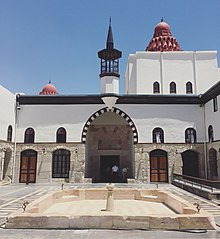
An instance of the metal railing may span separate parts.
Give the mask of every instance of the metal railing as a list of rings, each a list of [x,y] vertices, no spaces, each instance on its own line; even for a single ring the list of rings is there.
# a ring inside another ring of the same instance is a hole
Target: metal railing
[[[173,181],[176,181],[183,184],[192,186],[193,187],[198,188],[202,190],[208,190],[212,192],[213,192],[217,189],[220,189],[220,181],[213,181],[205,179],[194,177],[185,175],[175,174],[174,172],[173,177]]]

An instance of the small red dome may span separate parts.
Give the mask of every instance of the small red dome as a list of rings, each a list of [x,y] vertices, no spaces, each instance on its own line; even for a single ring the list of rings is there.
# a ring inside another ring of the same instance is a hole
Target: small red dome
[[[180,45],[172,35],[171,33],[169,24],[163,21],[163,19],[161,19],[161,22],[157,24],[154,30],[154,34],[153,37],[148,45],[146,49],[146,51],[181,51]]]
[[[56,86],[53,86],[49,81],[49,84],[45,85],[43,89],[39,94],[42,95],[57,95],[58,93],[55,87]]]
[[[159,31],[164,30],[170,31],[170,27],[169,24],[163,21],[159,23],[158,23],[155,28],[155,31],[161,30]]]

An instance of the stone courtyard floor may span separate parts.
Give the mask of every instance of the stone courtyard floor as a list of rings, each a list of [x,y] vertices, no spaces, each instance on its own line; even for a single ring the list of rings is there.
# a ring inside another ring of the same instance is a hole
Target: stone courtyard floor
[[[173,211],[161,203],[141,201],[137,200],[114,200],[114,212],[106,212],[106,200],[81,200],[83,201],[78,201],[59,203],[54,204],[43,212],[42,215],[56,215],[61,213],[69,215],[69,214],[78,216],[79,215],[108,215],[109,213],[112,215],[120,215],[124,216],[128,215],[133,216],[145,216],[154,214],[159,215],[175,214]]]
[[[61,185],[55,184],[34,184],[26,185],[22,184],[16,185],[10,185],[0,186],[0,239],[36,239],[73,238],[82,239],[87,238],[92,239],[115,238],[119,239],[128,238],[153,238],[157,239],[162,236],[165,239],[176,239],[185,238],[189,239],[194,238],[220,238],[220,227],[217,227],[216,231],[176,231],[156,231],[134,230],[100,230],[96,229],[84,230],[48,230],[24,229],[26,230],[18,229],[4,229],[4,223],[8,215],[13,211],[21,207],[24,201],[25,200],[31,202],[44,195],[49,191],[54,190],[61,189]],[[220,225],[220,208],[218,204],[207,200],[187,192],[170,184],[159,184],[159,188],[166,190],[192,203],[196,201],[199,202],[202,208],[212,214],[215,218],[218,225]],[[156,188],[154,184],[129,185],[125,184],[116,184],[116,187],[149,188]],[[66,184],[63,188],[80,187],[105,187],[105,184],[88,184],[84,185],[78,184]]]

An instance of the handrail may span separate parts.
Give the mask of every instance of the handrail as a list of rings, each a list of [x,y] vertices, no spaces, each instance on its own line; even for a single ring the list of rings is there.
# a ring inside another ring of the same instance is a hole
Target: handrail
[[[204,188],[212,191],[213,193],[214,189],[220,189],[220,181],[215,181],[199,178],[194,177],[185,175],[182,175],[174,173],[173,175],[173,179],[179,180],[183,181],[186,185],[186,183],[191,185],[192,186],[196,186],[202,189]]]

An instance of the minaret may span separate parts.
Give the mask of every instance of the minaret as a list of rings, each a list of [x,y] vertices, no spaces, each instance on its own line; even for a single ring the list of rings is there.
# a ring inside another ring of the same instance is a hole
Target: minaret
[[[99,76],[100,76],[101,88],[101,94],[119,94],[119,80],[120,76],[119,71],[119,58],[121,58],[122,52],[116,49],[114,49],[114,44],[112,31],[111,22],[111,17],[110,20],[107,39],[106,45],[106,49],[104,49],[98,52],[98,56],[101,60],[101,72]]]

